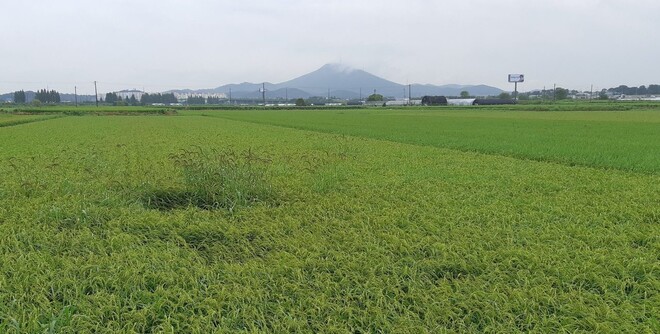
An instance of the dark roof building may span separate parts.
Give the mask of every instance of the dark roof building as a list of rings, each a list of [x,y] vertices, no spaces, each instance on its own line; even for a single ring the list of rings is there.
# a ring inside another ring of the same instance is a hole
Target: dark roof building
[[[473,105],[511,105],[516,104],[516,101],[512,99],[475,99],[473,103]]]
[[[426,106],[433,105],[446,105],[448,104],[447,99],[445,96],[424,96],[422,99],[421,103]]]

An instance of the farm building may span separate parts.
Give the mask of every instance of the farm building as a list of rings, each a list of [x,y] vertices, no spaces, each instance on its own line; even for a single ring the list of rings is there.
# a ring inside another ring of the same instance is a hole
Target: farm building
[[[457,106],[470,106],[474,104],[475,98],[471,98],[469,99],[447,99],[448,105]]]
[[[509,105],[516,104],[516,101],[512,99],[475,99],[473,103],[473,105]]]
[[[386,106],[402,106],[417,105],[421,104],[421,100],[410,100],[406,98],[406,99],[395,100],[389,101],[386,102]]]
[[[447,99],[445,96],[424,96],[422,99],[421,103],[426,106],[431,105],[446,105],[448,104]]]

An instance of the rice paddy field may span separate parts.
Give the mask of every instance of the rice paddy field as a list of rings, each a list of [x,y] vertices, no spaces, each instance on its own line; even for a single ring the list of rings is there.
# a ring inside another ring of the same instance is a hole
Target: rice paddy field
[[[0,113],[0,332],[7,333],[214,333],[256,332],[405,333],[657,333],[660,329],[660,106],[652,105],[595,109],[569,106],[547,110],[532,105],[509,108],[440,108],[284,110],[208,110],[140,113],[135,107],[127,114],[90,112]]]

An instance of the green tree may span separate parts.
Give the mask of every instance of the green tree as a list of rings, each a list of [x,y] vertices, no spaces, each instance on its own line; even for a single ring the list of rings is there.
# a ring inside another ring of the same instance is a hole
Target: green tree
[[[511,99],[511,94],[506,92],[503,92],[498,95],[498,98],[503,99]]]
[[[460,93],[460,97],[463,98],[468,98],[470,97],[470,93],[469,92],[464,90],[465,91],[461,91]]]
[[[637,90],[637,95],[646,95],[648,94],[648,90],[646,86],[644,85],[640,86],[639,86]]]
[[[562,100],[567,99],[569,91],[568,89],[560,88],[562,87],[557,87],[555,90],[555,99],[558,100]]]
[[[39,101],[40,103],[43,102],[47,102],[48,98],[47,93],[45,89],[42,89],[35,92],[35,97],[34,99]]]
[[[195,96],[191,95],[187,97],[187,104],[190,105],[201,105],[206,104],[207,101],[206,100],[203,96]]]
[[[608,100],[609,98],[608,94],[607,96],[607,91],[608,90],[604,89],[599,93],[598,99],[601,100]]]
[[[42,90],[37,91],[35,95],[35,99],[39,100],[40,102],[47,103],[57,103],[61,102],[60,98],[60,94],[57,91],[53,90],[47,91],[46,89],[42,89]]]
[[[384,101],[384,99],[383,95],[379,94],[371,94],[367,99],[367,101]]]
[[[163,94],[162,97],[163,103],[167,104],[178,103],[178,99],[176,97],[173,93],[166,93],[168,94]]]
[[[306,104],[304,99],[302,98],[298,98],[297,100],[296,98],[295,105],[298,106],[305,106]]]
[[[105,102],[114,105],[119,99],[116,93],[112,92],[114,93],[106,93],[105,98]]]
[[[14,92],[14,103],[26,103],[26,95],[24,91],[22,90],[20,91],[18,91]]]

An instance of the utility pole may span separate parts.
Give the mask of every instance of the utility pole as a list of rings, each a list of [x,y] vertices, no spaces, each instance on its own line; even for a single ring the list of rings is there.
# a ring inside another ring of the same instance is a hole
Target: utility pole
[[[327,99],[328,100],[330,100],[330,88],[328,88]]]
[[[594,99],[593,98],[593,84],[591,84],[590,95],[590,100]]]
[[[409,84],[408,87],[408,99],[409,97],[408,101],[409,105],[412,105],[411,90],[411,84]]]
[[[285,88],[285,103],[289,104],[288,103],[288,88]]]
[[[553,102],[556,101],[556,84],[553,84]]]
[[[264,107],[266,107],[266,103],[265,90],[265,83],[262,83],[262,98]]]
[[[98,107],[98,96],[97,87],[97,83],[98,82],[94,81],[95,91],[95,95],[96,107]]]
[[[517,101],[517,97],[518,93],[517,88],[517,82],[518,84],[517,80],[514,84],[514,101]]]
[[[229,89],[229,103],[231,106],[232,102],[232,92],[230,87]]]
[[[546,97],[546,88],[544,85],[542,93],[542,97],[541,95],[543,101],[545,101]]]
[[[75,104],[76,108],[78,106],[77,91],[77,86],[74,86],[74,92],[75,100]]]
[[[362,90],[360,87],[359,92],[359,100],[362,101]]]

